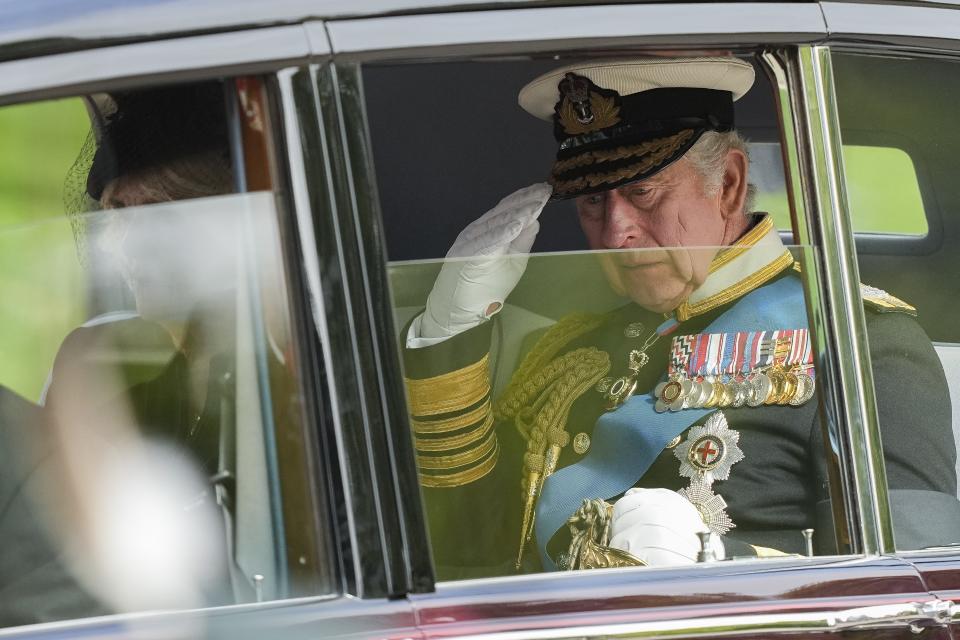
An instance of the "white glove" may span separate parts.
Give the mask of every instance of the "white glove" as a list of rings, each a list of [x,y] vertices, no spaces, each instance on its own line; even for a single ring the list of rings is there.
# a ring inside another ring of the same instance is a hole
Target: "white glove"
[[[458,235],[449,252],[427,300],[426,309],[420,320],[418,333],[420,338],[447,338],[476,326],[500,310],[525,270],[527,258],[539,228],[537,219],[552,193],[552,187],[546,183],[539,183],[519,190],[500,201],[498,205],[470,224]]]
[[[678,565],[695,563],[701,546],[697,532],[703,532],[708,530],[697,509],[690,501],[673,491],[661,488],[655,489],[634,488],[627,491],[623,497],[615,503],[611,525],[611,534],[610,546],[630,553],[652,566]],[[712,535],[711,545],[717,559],[723,559],[725,555],[723,543],[720,536]]]

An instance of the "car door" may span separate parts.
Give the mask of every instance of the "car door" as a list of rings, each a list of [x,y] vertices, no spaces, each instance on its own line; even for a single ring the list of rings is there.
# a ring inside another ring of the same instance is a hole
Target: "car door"
[[[870,383],[863,332],[855,262],[838,194],[842,188],[832,163],[836,150],[833,92],[822,49],[810,45],[827,36],[819,7],[812,4],[653,5],[532,8],[339,20],[309,26],[314,41],[329,39],[335,62],[313,70],[322,105],[336,112],[326,116],[328,144],[343,145],[352,193],[358,248],[366,258],[368,319],[378,350],[383,402],[395,411],[389,416],[395,471],[411,480],[410,428],[399,378],[398,331],[421,309],[446,248],[460,228],[510,187],[538,179],[534,158],[548,149],[510,110],[513,94],[529,78],[567,59],[722,50],[750,59],[766,75],[767,107],[747,115],[747,127],[782,154],[781,189],[770,188],[767,203],[781,209],[781,228],[806,266],[802,270],[811,325],[816,333],[825,463],[835,525],[814,535],[836,542],[835,551],[816,557],[782,557],[673,568],[633,568],[440,581],[425,593],[409,595],[423,633],[430,637],[573,638],[618,635],[644,637],[751,637],[803,632],[813,636],[841,632],[854,637],[946,637],[946,604],[930,593],[915,566],[892,553],[892,528]],[[576,247],[575,228],[558,216],[542,250],[559,251]],[[555,316],[550,300],[541,300],[514,315],[534,325]],[[555,276],[559,264],[531,254],[525,279],[537,271]],[[423,520],[416,503],[400,495],[401,520]],[[522,346],[498,337],[508,355]],[[550,280],[534,280],[533,290]]]
[[[917,314],[936,346],[937,360],[918,368],[921,373],[942,368],[950,389],[954,440],[957,434],[955,348],[955,247],[956,201],[951,160],[945,159],[957,145],[951,124],[939,107],[944,101],[944,93],[954,90],[956,57],[956,13],[932,6],[914,8],[867,5],[859,12],[846,3],[824,3],[824,10],[831,36],[839,112],[838,124],[844,148],[845,180],[852,223],[857,239],[858,261],[863,279],[916,302]],[[910,486],[918,510],[894,520],[896,553],[918,568],[929,590],[945,601],[956,601],[958,581],[955,530],[937,520],[942,510],[932,506],[922,494],[923,486]],[[900,202],[895,211],[862,199],[882,192],[882,183],[894,186]],[[877,80],[898,95],[910,96],[910,100],[879,100]],[[938,540],[917,541],[916,532],[941,531]],[[888,474],[892,488],[897,461],[887,459]],[[952,629],[956,635],[955,607],[951,606]],[[880,229],[874,221],[883,218],[889,226]],[[896,502],[898,492],[891,490],[891,501]]]
[[[301,150],[321,139],[314,88],[295,82],[329,54],[313,47],[297,25],[181,38],[174,29],[163,39],[44,55],[43,44],[2,63],[2,152],[7,170],[1,208],[7,291],[2,448],[2,633],[9,637],[127,637],[141,633],[171,637],[418,637],[411,604],[392,595],[417,590],[384,540],[397,532],[396,507],[375,492],[391,489],[374,475],[364,405],[350,396],[355,340],[343,311],[350,298],[339,288],[343,248],[325,202],[306,199],[307,166]],[[152,18],[127,7],[125,28],[144,37]],[[205,349],[211,354],[197,387],[183,385]],[[179,306],[187,324],[205,331],[177,330],[168,313]],[[107,176],[102,192],[93,193],[93,175]],[[123,182],[142,195],[128,200]]]

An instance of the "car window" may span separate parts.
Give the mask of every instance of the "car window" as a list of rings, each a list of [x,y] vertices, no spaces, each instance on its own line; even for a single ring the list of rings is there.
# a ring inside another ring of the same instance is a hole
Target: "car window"
[[[955,98],[958,65],[950,59],[893,57],[840,52],[834,58],[835,81],[844,154],[845,182],[854,228],[891,234],[890,248],[859,246],[858,256],[875,386],[896,544],[900,550],[958,543],[957,460],[958,399],[956,385],[957,345],[960,340],[954,319],[957,312],[955,242],[957,231],[957,189],[950,158],[959,141],[949,123],[953,113],[946,105]],[[911,237],[927,233],[934,240],[921,251],[908,249]],[[909,458],[915,452],[928,462],[918,469]],[[924,96],[920,103],[893,97]],[[905,361],[905,369],[894,366]]]
[[[847,180],[849,205],[854,233],[870,233],[924,236],[929,228],[921,194],[918,176],[912,159],[906,151],[893,147],[858,145],[843,145],[843,156]]]
[[[262,146],[240,159],[232,156],[231,124],[244,137],[267,135],[265,98],[256,77],[100,93],[0,109],[0,239],[4,268],[0,378],[0,538],[8,551],[0,560],[0,627],[107,614],[220,606],[329,592],[331,575],[309,497],[303,397],[278,227],[279,215]],[[227,105],[243,99],[243,121],[229,118]]]
[[[819,420],[815,338],[808,332],[807,303],[797,275],[813,254],[810,247],[786,247],[776,230],[787,210],[777,119],[770,88],[748,58],[706,61],[706,66],[731,64],[755,81],[733,108],[739,137],[722,128],[704,136],[689,158],[683,131],[654,142],[643,132],[626,145],[603,146],[638,122],[612,114],[633,104],[589,77],[599,90],[572,73],[569,95],[559,93],[557,67],[592,68],[576,59],[364,65],[363,87],[382,212],[395,322],[434,562],[439,580],[580,568],[647,565],[676,566],[712,558],[732,560],[837,553],[850,543],[831,522],[831,490],[825,452],[832,447]],[[751,176],[723,200],[709,157],[724,158],[722,176]],[[585,142],[595,156],[558,155],[558,144]],[[751,296],[772,296],[768,315],[740,317],[739,312],[764,303]],[[702,222],[722,209],[731,212],[729,229]],[[607,119],[598,133],[573,121]],[[613,210],[634,212],[616,223]],[[676,65],[704,64],[696,59],[680,59]],[[593,186],[613,183],[616,192]]]

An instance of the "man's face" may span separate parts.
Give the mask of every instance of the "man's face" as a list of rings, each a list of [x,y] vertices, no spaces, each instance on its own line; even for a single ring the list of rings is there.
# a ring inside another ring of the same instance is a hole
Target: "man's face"
[[[707,278],[709,265],[724,241],[726,222],[721,209],[720,194],[705,195],[704,180],[685,157],[652,177],[604,192],[578,197],[576,202],[580,223],[591,250],[640,249],[644,251],[625,251],[606,254],[602,260],[604,271],[614,290],[646,308],[658,312],[671,311],[687,298]]]

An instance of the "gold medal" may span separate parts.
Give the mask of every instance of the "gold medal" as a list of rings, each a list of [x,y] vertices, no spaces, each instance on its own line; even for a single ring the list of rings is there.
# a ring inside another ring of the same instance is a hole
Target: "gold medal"
[[[776,401],[777,405],[788,405],[795,395],[798,388],[798,379],[796,375],[790,372],[786,372],[784,375],[784,387],[782,392],[778,397]]]
[[[768,376],[771,384],[771,388],[767,395],[763,400],[763,404],[775,404],[783,392],[785,385],[785,376],[779,369],[773,369]]]
[[[732,380],[726,383],[720,383],[723,389],[722,396],[719,405],[722,408],[726,408],[732,406],[735,398],[734,391],[734,386],[735,382]]]

